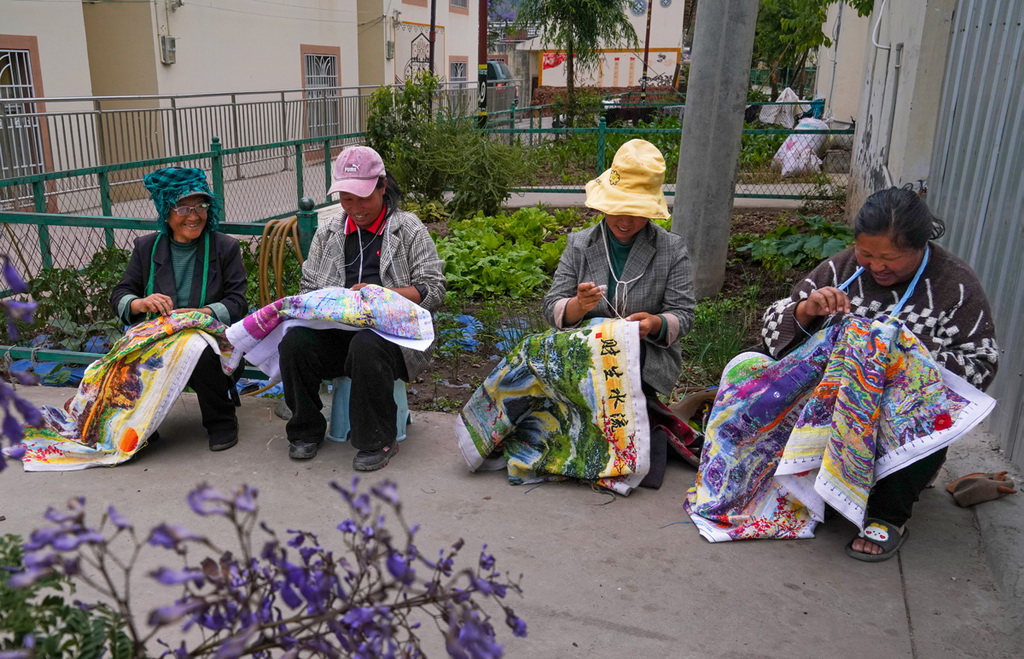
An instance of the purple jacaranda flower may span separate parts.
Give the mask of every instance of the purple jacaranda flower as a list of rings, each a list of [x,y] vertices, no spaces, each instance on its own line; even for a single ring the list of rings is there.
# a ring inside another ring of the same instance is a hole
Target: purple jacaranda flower
[[[175,622],[186,616],[193,614],[201,610],[208,605],[203,601],[198,599],[187,599],[189,600],[180,601],[168,606],[160,607],[151,611],[148,620],[150,626],[160,626]]]
[[[353,534],[357,532],[358,528],[354,521],[350,519],[346,519],[341,523],[337,527],[337,529],[344,533]]]
[[[14,416],[6,412],[2,425],[3,433],[12,444],[20,443],[23,435],[23,426]]]
[[[280,594],[286,605],[292,608],[297,608],[303,603],[300,597],[289,583],[286,582],[281,585]]]
[[[288,540],[286,544],[291,547],[297,548],[303,545],[305,541],[305,532],[297,531],[289,529],[287,532],[293,534],[293,537]]]
[[[243,485],[235,491],[234,505],[237,509],[244,512],[256,512],[256,504],[257,490],[247,485]]]
[[[207,484],[203,483],[189,493],[187,499],[190,506],[195,513],[202,516],[215,515],[226,515],[230,510],[230,504],[228,499],[221,493]]]
[[[27,450],[26,446],[19,440],[4,450],[4,455],[16,460],[21,460],[24,456]],[[0,460],[0,465],[2,465],[4,461]]]
[[[389,481],[384,481],[370,488],[374,495],[383,500],[396,507],[400,506],[400,501],[398,496],[396,483]]]
[[[58,554],[54,552],[42,550],[30,551],[25,554],[22,559],[22,563],[26,568],[35,569],[42,569],[51,567],[58,562],[59,558]]]
[[[21,649],[17,650],[10,650],[0,651],[0,659],[31,659],[34,655],[34,651],[31,649]]]
[[[2,273],[6,281],[9,288],[16,293],[27,293],[29,288],[24,281],[12,263],[7,255],[4,255]]]
[[[415,571],[410,567],[408,559],[397,552],[390,552],[386,560],[386,565],[387,569],[392,576],[403,584],[408,585],[412,584],[415,578]]]
[[[486,553],[487,546],[486,544],[482,546],[479,564],[481,569],[490,571],[494,569],[495,561],[493,555]]]
[[[204,582],[203,574],[202,570],[187,567],[177,570],[163,566],[150,572],[149,575],[156,580],[165,585],[179,585],[191,582],[197,587],[201,587]]]
[[[44,518],[55,524],[59,524],[78,523],[83,518],[84,514],[85,498],[80,496],[69,499],[67,506],[70,512],[58,511],[50,506],[44,514]]]
[[[221,643],[214,655],[215,659],[234,659],[241,656],[244,652],[256,630],[256,626],[249,626]]]
[[[33,311],[36,309],[36,302],[26,302],[10,299],[0,301],[0,306],[3,310],[7,320],[7,330],[11,339],[16,339],[20,336],[17,328],[16,321],[32,322]]]
[[[193,533],[181,526],[177,525],[163,523],[152,529],[148,541],[151,545],[164,547],[169,549],[180,550],[180,543],[187,541],[195,541],[204,542],[206,538]]]
[[[115,527],[122,530],[131,529],[132,525],[128,519],[117,511],[113,506],[109,506],[107,512],[107,517]]]
[[[525,622],[516,616],[511,608],[506,608],[506,623],[512,630],[514,636],[521,637],[527,637],[527,626]]]
[[[48,568],[28,568],[22,572],[12,575],[7,582],[11,588],[25,588],[34,584],[54,572]]]
[[[55,538],[51,544],[54,549],[61,551],[71,551],[76,549],[83,544],[99,544],[103,543],[105,539],[102,534],[94,530],[86,528],[73,531],[66,531]]]

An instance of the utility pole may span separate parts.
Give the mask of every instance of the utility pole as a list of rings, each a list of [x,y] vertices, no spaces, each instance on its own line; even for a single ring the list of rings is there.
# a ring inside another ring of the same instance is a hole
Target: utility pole
[[[430,21],[428,37],[429,45],[429,71],[431,76],[435,75],[435,51],[436,29],[436,8],[437,0],[431,0],[430,13]]]
[[[717,294],[721,289],[724,279],[736,178],[749,80],[749,69],[758,10],[758,0],[717,0],[698,4],[695,26],[692,61],[687,88],[687,100],[681,138],[680,159],[677,175],[672,230],[684,238],[692,260],[696,297],[701,298]]]
[[[478,119],[477,124],[479,128],[486,128],[488,116],[487,107],[487,52],[488,0],[479,0],[478,54]]]
[[[654,0],[649,0],[647,8],[647,16],[642,73],[641,82],[641,103],[646,103],[647,97],[648,73],[649,49],[650,37]]]

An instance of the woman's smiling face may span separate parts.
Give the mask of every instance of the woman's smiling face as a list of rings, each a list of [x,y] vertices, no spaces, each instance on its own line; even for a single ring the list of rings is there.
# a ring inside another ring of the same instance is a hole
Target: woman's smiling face
[[[619,241],[623,243],[630,243],[633,239],[646,224],[649,220],[648,218],[626,215],[606,215],[605,221],[613,236]]]
[[[854,249],[858,263],[868,271],[877,284],[888,287],[910,280],[923,260],[924,249],[897,247],[888,235],[873,235],[861,234],[856,237]]]

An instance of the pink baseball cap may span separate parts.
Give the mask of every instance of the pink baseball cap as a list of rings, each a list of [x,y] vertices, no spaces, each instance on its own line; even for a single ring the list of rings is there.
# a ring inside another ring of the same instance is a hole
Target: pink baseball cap
[[[379,154],[372,148],[365,146],[354,146],[343,150],[336,160],[333,172],[333,183],[328,191],[328,196],[337,192],[346,192],[361,197],[368,197],[374,190],[380,177],[385,176],[385,167]]]

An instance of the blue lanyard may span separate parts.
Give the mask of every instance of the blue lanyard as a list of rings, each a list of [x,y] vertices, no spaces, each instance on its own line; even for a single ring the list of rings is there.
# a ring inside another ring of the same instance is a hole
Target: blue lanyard
[[[912,280],[902,297],[892,310],[889,315],[894,317],[898,315],[906,303],[913,294],[918,283],[929,261],[930,253],[930,245],[926,245],[923,259]],[[860,266],[851,277],[841,284],[838,289],[845,292],[850,285],[863,273],[864,267]]]

